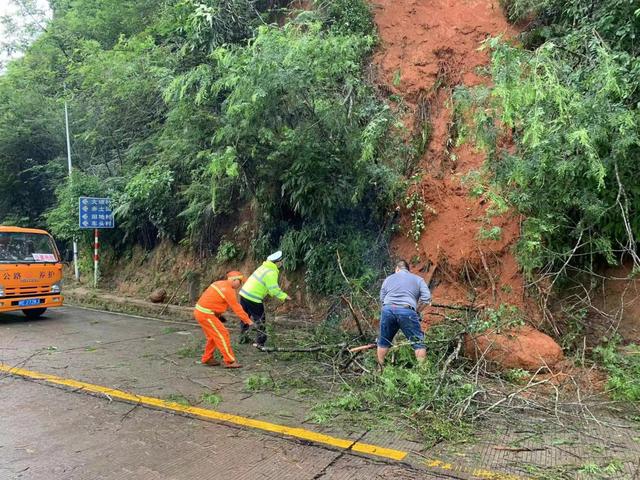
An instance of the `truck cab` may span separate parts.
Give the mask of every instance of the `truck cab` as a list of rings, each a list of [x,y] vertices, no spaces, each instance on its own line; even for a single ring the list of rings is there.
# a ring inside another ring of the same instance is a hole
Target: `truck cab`
[[[0,226],[0,313],[4,312],[20,310],[29,318],[36,318],[42,315],[47,308],[63,306],[62,285],[62,264],[59,252],[53,239],[49,233],[43,230],[8,226]]]

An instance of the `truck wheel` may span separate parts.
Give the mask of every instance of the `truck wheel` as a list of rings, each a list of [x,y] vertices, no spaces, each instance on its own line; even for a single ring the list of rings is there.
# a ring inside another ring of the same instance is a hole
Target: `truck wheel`
[[[25,316],[30,319],[35,319],[40,317],[47,309],[45,308],[37,308],[35,309],[26,309],[22,310]]]

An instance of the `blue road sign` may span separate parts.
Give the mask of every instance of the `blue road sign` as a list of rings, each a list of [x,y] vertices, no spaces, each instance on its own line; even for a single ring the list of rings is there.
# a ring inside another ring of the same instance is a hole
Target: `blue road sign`
[[[110,198],[79,197],[79,228],[98,229],[114,228],[114,218]]]

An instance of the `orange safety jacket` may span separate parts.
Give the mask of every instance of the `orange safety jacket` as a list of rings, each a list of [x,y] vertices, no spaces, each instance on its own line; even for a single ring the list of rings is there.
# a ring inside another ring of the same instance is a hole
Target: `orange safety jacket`
[[[213,283],[206,289],[196,304],[195,309],[203,313],[213,315],[219,315],[223,313],[230,307],[234,313],[238,316],[243,323],[250,325],[253,323],[247,314],[238,302],[235,290],[233,289],[231,280],[221,280]]]

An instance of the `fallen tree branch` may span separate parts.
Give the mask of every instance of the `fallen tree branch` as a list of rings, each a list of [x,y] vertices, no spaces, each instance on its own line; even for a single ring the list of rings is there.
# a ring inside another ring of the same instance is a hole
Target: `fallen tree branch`
[[[349,287],[353,287],[350,281],[346,275],[342,266],[341,261],[340,255],[338,250],[336,250],[337,261],[338,263],[339,269],[346,283]],[[368,290],[361,287],[357,287],[360,291],[371,299],[373,303],[377,302],[376,298],[375,298],[370,294]]]
[[[438,384],[433,394],[433,397],[436,398],[441,388],[447,372],[449,366],[454,359],[458,358],[459,353],[463,344],[463,338],[461,334],[458,338],[457,344],[453,352],[449,355],[444,363],[439,375],[439,379]],[[424,410],[427,406],[426,402],[415,411],[418,413]]]
[[[340,372],[344,372],[356,359],[365,349],[366,348],[360,347],[355,348],[357,349],[349,350],[350,356],[342,365],[339,370]],[[367,347],[369,346],[364,346]]]
[[[364,334],[362,326],[359,318],[351,302],[343,295],[341,295],[341,299],[345,302],[349,309],[353,317],[361,337],[364,337]]]
[[[490,271],[483,252],[482,251],[478,246],[478,251],[480,255],[483,267],[485,269],[486,273],[491,285],[492,290],[492,294],[494,302],[497,302],[497,291],[495,281]]]
[[[485,306],[484,304],[480,304],[476,306],[472,305],[453,305],[437,303],[431,303],[431,306],[437,308],[466,311],[473,310],[479,310],[484,308]]]
[[[375,343],[372,343],[364,345],[357,347],[351,348],[347,351],[350,353],[357,353],[362,351],[371,349],[376,348],[377,345]]]
[[[529,447],[514,447],[500,446],[496,446],[492,448],[498,451],[521,452],[528,452],[543,451],[548,449],[548,447],[535,447],[537,448]]]
[[[296,347],[291,348],[283,347],[274,347],[256,346],[257,349],[263,352],[267,352],[272,353],[272,352],[295,353],[310,353],[319,351],[330,350],[338,348],[343,349],[347,347],[347,345],[344,341],[343,343],[331,345],[321,345],[310,347],[303,348],[301,347],[296,348]]]
[[[182,286],[188,275],[189,274],[185,273],[182,278],[178,286],[174,291],[173,293],[167,302],[163,307],[158,316],[162,316],[171,302],[178,292]]]
[[[457,344],[454,350],[448,357],[443,366],[441,370],[440,377],[441,382],[446,375],[449,366],[453,360],[458,358],[459,353],[463,344],[463,337],[461,334],[458,338]]]

